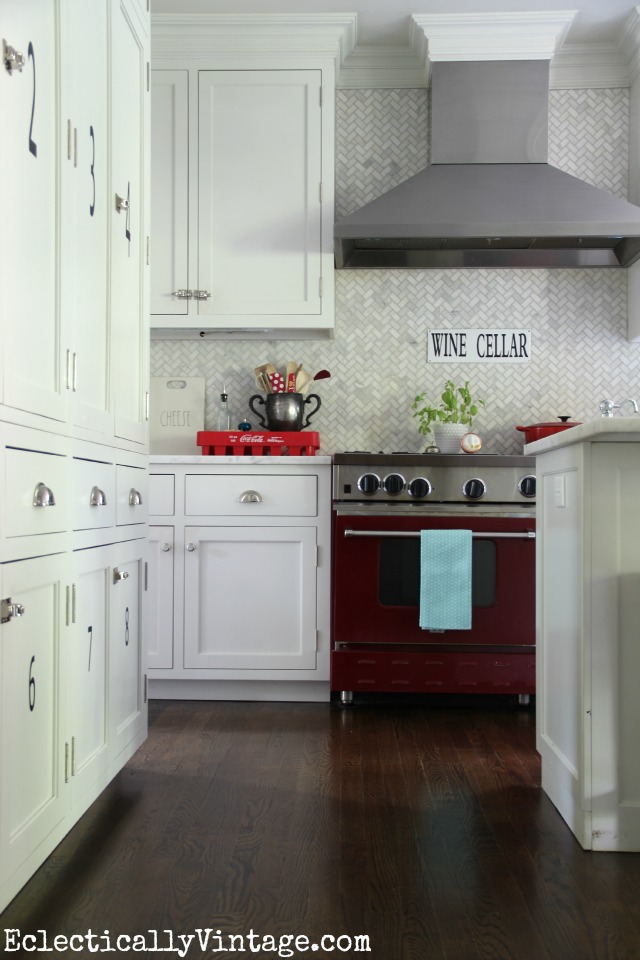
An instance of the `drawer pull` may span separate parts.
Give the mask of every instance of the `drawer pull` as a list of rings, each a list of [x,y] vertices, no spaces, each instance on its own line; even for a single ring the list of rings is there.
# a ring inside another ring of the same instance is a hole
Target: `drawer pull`
[[[128,571],[119,570],[116,566],[113,571],[113,582],[114,584],[124,580],[128,579],[129,575]]]
[[[240,503],[263,503],[263,498],[260,493],[254,490],[247,490],[238,496],[237,501]]]
[[[90,497],[90,506],[94,507],[107,505],[107,499],[104,491],[100,489],[97,485],[94,485],[91,490]]]
[[[54,506],[56,503],[55,497],[51,489],[42,482],[39,482],[35,488],[33,498],[33,507],[45,507]]]
[[[129,506],[138,506],[143,504],[141,493],[134,488],[131,488],[128,501]]]
[[[162,552],[168,552],[171,550],[171,546],[169,543],[165,542],[161,544],[161,548]]]
[[[130,205],[129,201],[119,196],[116,192],[115,197],[115,209],[119,214],[122,210],[127,211]]]

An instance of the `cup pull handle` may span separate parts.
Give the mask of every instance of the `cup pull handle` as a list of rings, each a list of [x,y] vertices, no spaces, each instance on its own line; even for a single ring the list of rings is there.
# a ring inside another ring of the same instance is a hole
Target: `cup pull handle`
[[[242,503],[263,503],[263,498],[259,492],[254,490],[247,490],[241,493],[237,499],[237,502]]]
[[[137,506],[142,505],[142,497],[139,491],[138,492],[135,488],[131,488],[128,501],[129,506]]]
[[[91,488],[91,490],[89,503],[91,507],[98,506],[102,506],[107,505],[107,499],[104,491],[96,485]]]
[[[34,507],[45,507],[54,506],[56,503],[55,497],[52,490],[42,482],[39,482],[34,489],[33,501],[32,502]]]

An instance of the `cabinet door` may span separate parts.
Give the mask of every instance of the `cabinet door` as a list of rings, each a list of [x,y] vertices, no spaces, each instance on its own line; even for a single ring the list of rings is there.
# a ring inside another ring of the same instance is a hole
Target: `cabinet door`
[[[247,670],[292,669],[313,669],[316,665],[316,530],[312,527],[243,527],[185,527],[185,668],[218,668]]]
[[[211,296],[198,302],[199,316],[215,316],[232,326],[251,324],[251,318],[286,317],[319,315],[321,311],[321,138],[320,71],[271,70],[263,71],[201,71],[199,75],[198,289]]]
[[[62,680],[64,674],[61,635],[64,628],[61,616],[65,610],[64,581],[68,567],[64,554],[2,565],[2,596],[23,607],[22,616],[14,616],[0,626],[0,757],[2,775],[0,782],[0,885],[32,856],[38,857],[38,851],[61,823],[68,808],[68,792],[64,790],[65,774]],[[44,857],[40,853],[37,865]]]
[[[68,344],[73,423],[107,435],[112,433],[113,419],[109,402],[108,239],[107,200],[108,196],[107,99],[108,60],[107,56],[108,0],[66,0],[66,15],[62,37],[63,92],[60,132],[65,147],[62,164],[62,237],[63,241],[62,288],[62,311],[72,330],[72,343]]]
[[[112,546],[113,566],[110,573],[110,623],[108,644],[109,674],[109,725],[110,759],[113,759],[146,729],[146,711],[143,663],[143,618],[142,613],[143,565],[146,558],[146,541],[136,540]]]
[[[92,792],[102,776],[106,774],[108,758],[107,715],[107,644],[110,564],[109,553],[112,547],[78,551],[74,556],[76,569],[72,586],[71,617],[74,631],[69,645],[68,664],[69,693],[68,698],[68,727],[71,755],[70,771],[74,804],[81,803],[89,794],[89,800],[93,799]]]
[[[170,526],[160,526],[150,525],[149,530],[148,626],[147,667],[152,668],[173,668],[174,579],[174,528]]]
[[[111,195],[109,199],[111,222],[111,311],[113,390],[116,437],[142,443],[146,442],[146,415],[145,392],[147,388],[148,328],[146,294],[146,239],[144,232],[146,209],[145,151],[147,62],[146,40],[137,29],[126,2],[117,0],[112,5],[111,90]]]
[[[151,231],[152,245],[151,268],[151,314],[186,316],[190,300],[177,296],[178,289],[187,294],[189,285],[188,262],[188,72],[184,70],[153,70],[152,75],[151,104],[151,153],[153,160],[151,171]]]
[[[67,390],[60,350],[66,339],[61,326],[59,298],[57,190],[59,165],[58,152],[58,65],[56,40],[59,24],[59,4],[50,0],[32,0],[28,3],[2,1],[2,38],[25,59],[22,71],[2,69],[0,76],[0,115],[2,119],[3,156],[0,195],[3,223],[0,257],[0,315],[2,326],[4,401],[7,405],[63,421],[67,414]]]

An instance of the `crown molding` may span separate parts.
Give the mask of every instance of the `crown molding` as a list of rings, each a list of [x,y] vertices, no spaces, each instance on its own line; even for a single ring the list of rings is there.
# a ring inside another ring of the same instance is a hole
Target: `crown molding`
[[[537,12],[422,15],[414,13],[411,18],[417,29],[422,30],[427,41],[427,54],[429,61],[514,60],[551,59],[562,45],[575,15],[575,11]]]
[[[313,55],[334,60],[338,77],[344,62],[356,46],[357,26],[357,14],[157,14],[151,15],[151,56],[166,60],[213,57],[224,67],[225,61],[261,56],[270,61]]]
[[[634,82],[640,74],[640,8],[634,7],[623,28],[619,38],[619,45],[626,59],[628,65],[630,84]]]

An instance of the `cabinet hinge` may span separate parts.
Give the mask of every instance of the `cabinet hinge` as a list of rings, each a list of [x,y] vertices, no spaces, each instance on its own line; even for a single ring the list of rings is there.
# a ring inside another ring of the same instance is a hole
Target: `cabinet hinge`
[[[150,416],[150,395],[149,391],[145,391],[145,420],[149,422]]]

